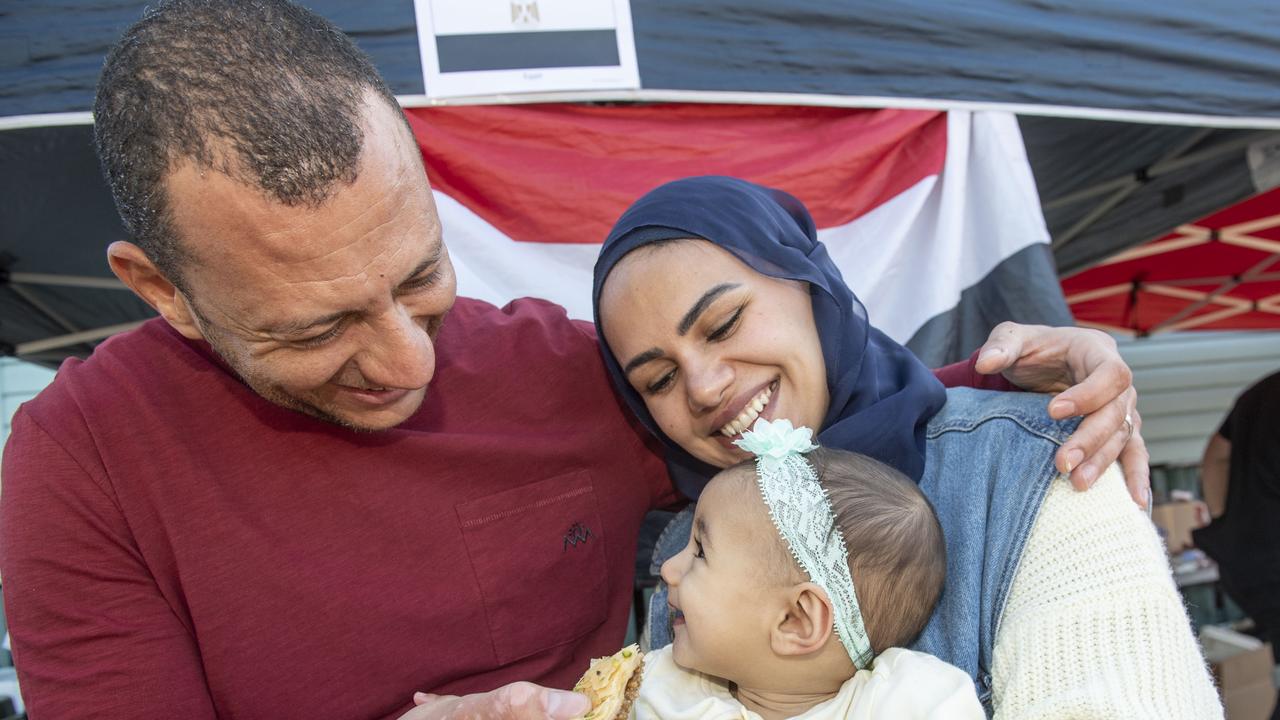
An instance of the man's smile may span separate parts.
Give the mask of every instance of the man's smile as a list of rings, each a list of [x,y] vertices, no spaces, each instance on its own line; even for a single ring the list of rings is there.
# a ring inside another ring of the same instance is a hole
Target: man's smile
[[[362,388],[340,385],[338,387],[341,395],[351,399],[357,403],[371,407],[382,407],[396,403],[415,391],[414,389],[392,388]]]

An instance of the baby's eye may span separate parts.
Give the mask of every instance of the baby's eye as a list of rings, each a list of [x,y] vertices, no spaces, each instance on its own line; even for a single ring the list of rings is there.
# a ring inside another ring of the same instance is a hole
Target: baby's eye
[[[694,543],[695,549],[695,553],[694,557],[698,558],[705,559],[705,554],[701,542],[695,539]]]

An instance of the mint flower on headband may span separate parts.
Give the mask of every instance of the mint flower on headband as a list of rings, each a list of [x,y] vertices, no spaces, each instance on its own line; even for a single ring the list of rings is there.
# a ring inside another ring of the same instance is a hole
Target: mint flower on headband
[[[787,456],[794,454],[803,454],[818,448],[812,442],[813,430],[807,427],[794,428],[790,420],[784,418],[770,421],[760,417],[751,429],[742,434],[742,438],[733,442],[736,446],[756,456],[760,464],[770,471],[776,471]]]

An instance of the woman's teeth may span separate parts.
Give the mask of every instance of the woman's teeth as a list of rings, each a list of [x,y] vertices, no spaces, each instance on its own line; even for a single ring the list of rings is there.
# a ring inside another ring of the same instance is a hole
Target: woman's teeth
[[[722,435],[731,438],[740,434],[751,427],[771,398],[773,390],[773,384],[771,383],[746,405],[739,415],[719,430]]]

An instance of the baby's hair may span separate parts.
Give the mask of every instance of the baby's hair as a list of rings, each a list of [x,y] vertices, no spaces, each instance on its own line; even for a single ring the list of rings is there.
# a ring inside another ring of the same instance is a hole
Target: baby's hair
[[[863,618],[875,655],[889,648],[909,645],[923,630],[941,593],[946,574],[946,556],[944,536],[932,506],[915,483],[897,469],[865,455],[837,449],[821,448],[806,454],[828,496],[847,548],[849,567]],[[754,460],[740,465],[754,474]],[[800,573],[793,560],[787,564]],[[781,549],[785,541],[775,536]]]
[[[888,648],[909,645],[925,627],[941,593],[946,575],[946,552],[943,532],[931,504],[915,482],[891,466],[862,454],[822,447],[805,456],[812,464],[829,498],[849,553],[849,564],[859,603],[874,653],[878,654]]]

